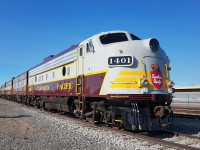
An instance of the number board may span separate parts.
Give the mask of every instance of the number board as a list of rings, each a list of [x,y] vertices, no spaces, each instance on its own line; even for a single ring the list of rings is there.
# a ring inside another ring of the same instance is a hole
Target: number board
[[[131,56],[119,56],[117,57],[109,57],[108,60],[108,64],[111,66],[131,66],[133,63],[133,57]]]

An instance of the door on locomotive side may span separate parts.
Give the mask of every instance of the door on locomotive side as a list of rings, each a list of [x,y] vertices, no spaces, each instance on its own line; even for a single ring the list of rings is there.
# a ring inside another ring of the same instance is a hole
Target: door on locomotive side
[[[84,80],[84,61],[85,51],[85,47],[84,45],[80,45],[77,50],[77,54],[76,67],[76,95],[78,96],[82,95],[82,96],[84,95],[83,90],[84,84],[83,86]]]

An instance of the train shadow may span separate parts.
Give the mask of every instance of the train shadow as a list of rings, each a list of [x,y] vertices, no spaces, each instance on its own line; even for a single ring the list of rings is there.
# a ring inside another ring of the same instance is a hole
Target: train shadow
[[[0,116],[0,118],[20,118],[29,117],[33,117],[29,115],[18,115],[16,116]]]
[[[138,133],[138,134],[150,137],[161,139],[171,138],[175,136],[176,135],[172,132],[168,132],[163,130],[157,130],[159,131],[154,131],[142,132]]]
[[[173,130],[172,131],[186,134],[193,135],[199,135],[200,133],[200,128],[199,123],[200,125],[200,119],[196,118],[182,118],[176,117],[174,118],[174,122],[171,126],[171,129],[169,130]]]

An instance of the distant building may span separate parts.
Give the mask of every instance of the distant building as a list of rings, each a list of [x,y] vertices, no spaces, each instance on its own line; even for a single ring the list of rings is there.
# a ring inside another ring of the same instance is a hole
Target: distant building
[[[173,87],[175,88],[175,93],[180,92],[200,92],[200,85],[198,86],[177,86]]]
[[[198,86],[178,86],[174,87],[175,89],[175,93],[173,93],[173,100],[172,104],[174,105],[178,104],[178,105],[182,104],[183,105],[200,105],[200,85]]]

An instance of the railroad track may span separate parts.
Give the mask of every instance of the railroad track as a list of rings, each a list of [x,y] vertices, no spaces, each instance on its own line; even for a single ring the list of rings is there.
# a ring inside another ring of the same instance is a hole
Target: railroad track
[[[157,131],[138,133],[131,132],[115,129],[111,128],[110,130],[127,135],[131,135],[134,138],[138,139],[142,141],[144,141],[144,140],[156,145],[157,144],[164,146],[166,148],[170,148],[180,150],[178,149],[187,150],[198,150],[200,149],[200,145],[196,146],[199,142],[200,144],[200,137],[185,134],[169,131]],[[178,140],[172,140],[174,139],[180,139]],[[183,141],[188,141],[186,142],[181,142]],[[165,139],[168,138],[168,140]]]
[[[142,141],[146,141],[152,144],[153,145],[158,145],[158,144],[166,148],[170,148],[180,150],[178,149],[187,150],[199,150],[200,148],[200,137],[184,134],[171,131],[161,131],[143,132],[139,132],[125,131],[116,127],[109,127],[108,125],[100,124],[94,124],[90,122],[83,120],[78,119],[69,113],[62,113],[48,112],[44,112],[52,115],[54,115],[53,116],[61,118],[65,120],[71,119],[75,121],[78,125],[79,123],[82,125],[86,127],[97,128],[101,128],[102,130],[106,130],[116,132],[123,135],[124,136],[130,136],[134,139],[137,139]],[[199,144],[198,148],[194,146]],[[183,141],[188,141],[186,142],[181,142]]]
[[[190,135],[186,134],[179,133],[167,130],[163,130],[165,131],[155,131],[149,132],[145,134],[144,135],[151,138],[159,143],[166,145],[167,147],[179,149],[195,150],[200,149],[200,137]]]
[[[134,139],[137,139],[142,141],[146,141],[152,144],[153,145],[158,145],[158,144],[164,147],[165,148],[171,148],[177,150],[181,149],[182,150],[199,150],[200,148],[200,144],[198,148],[194,146],[198,143],[200,143],[200,137],[185,134],[169,131],[164,131],[146,132],[140,133],[137,132],[125,131],[121,129],[120,130],[116,127],[110,127],[106,125],[97,125],[93,124],[90,122],[84,122],[78,119],[75,120],[79,123],[81,122],[82,124],[83,125],[87,127],[97,128],[101,128],[103,130],[113,131],[123,135],[131,137],[130,136]],[[181,142],[181,143],[174,142],[173,138],[174,139],[179,139],[175,141]],[[187,138],[187,143],[181,141],[186,140]],[[66,116],[64,115],[62,117],[64,120]],[[169,140],[164,140],[167,138]],[[55,115],[58,117],[61,117],[59,116]]]
[[[29,106],[24,105],[25,108],[36,110],[34,111],[39,111],[46,114],[46,115],[50,115],[67,121],[68,120],[72,120],[77,124],[81,124],[81,126],[83,126],[91,128],[99,128],[106,131],[111,131],[116,132],[124,136],[125,137],[127,136],[128,139],[137,139],[141,141],[145,141],[149,143],[151,145],[158,145],[158,144],[165,148],[175,149],[190,150],[195,150],[200,149],[200,144],[198,146],[198,144],[200,141],[200,137],[197,137],[180,133],[173,132],[169,131],[146,132],[132,132],[121,130],[115,127],[110,127],[106,125],[102,124],[98,125],[99,124],[93,124],[93,123],[78,119],[69,113],[57,112],[55,114],[55,112],[40,110],[33,108],[27,107]],[[182,142],[181,144],[181,140],[181,139],[185,140],[186,138],[189,140],[186,140],[191,142]],[[180,142],[180,143],[175,142],[173,141],[177,141]],[[197,144],[197,147],[194,146],[196,146]]]

